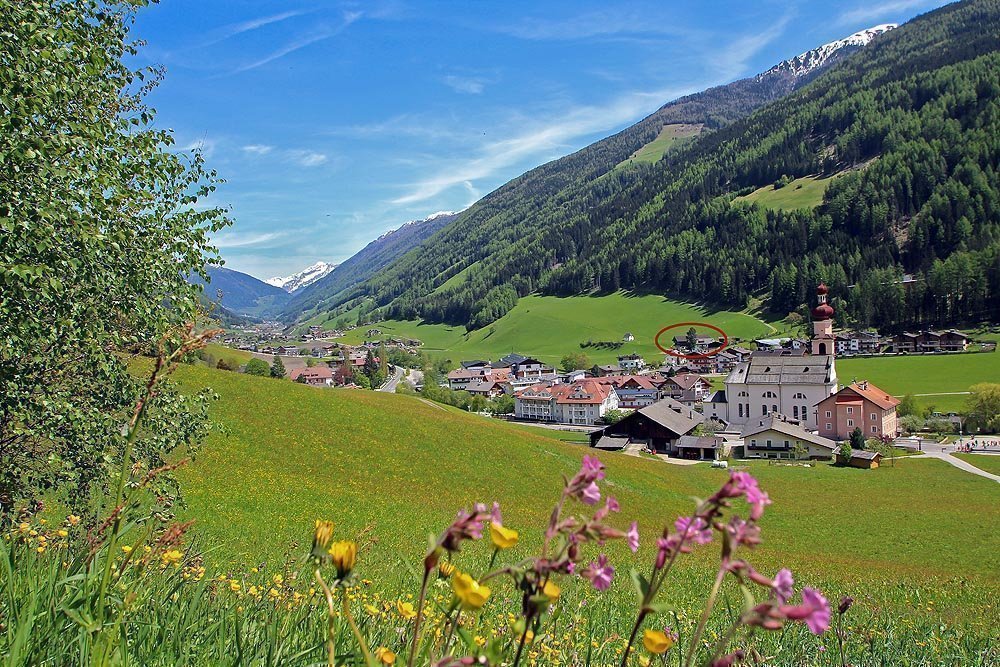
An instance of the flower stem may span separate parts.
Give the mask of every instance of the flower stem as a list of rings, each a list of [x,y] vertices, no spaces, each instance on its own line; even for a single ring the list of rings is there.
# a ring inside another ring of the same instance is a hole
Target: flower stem
[[[634,624],[628,641],[623,654],[621,665],[622,667],[626,667],[629,655],[633,646],[639,630],[643,623],[645,618],[648,614],[648,610],[646,606],[646,602],[644,599],[643,605]]]
[[[358,642],[365,660],[366,665],[372,665],[373,661],[367,645],[366,641],[362,635],[350,610],[348,595],[345,588],[342,592],[342,611],[348,622],[357,642]]]
[[[708,620],[725,576],[727,572],[726,563],[723,563],[718,572],[709,597],[689,646],[687,656],[684,663],[686,667],[693,664],[694,659],[700,639]]]
[[[408,667],[413,667],[416,655],[419,635],[426,595],[431,569],[425,566],[425,570],[418,601],[417,612],[415,620],[411,648],[407,663]]]
[[[333,595],[322,576],[318,568],[313,572],[316,579],[323,591],[327,602],[328,610],[328,635],[327,639],[328,659],[328,667],[335,667],[335,644],[334,640],[335,634],[335,609]]]

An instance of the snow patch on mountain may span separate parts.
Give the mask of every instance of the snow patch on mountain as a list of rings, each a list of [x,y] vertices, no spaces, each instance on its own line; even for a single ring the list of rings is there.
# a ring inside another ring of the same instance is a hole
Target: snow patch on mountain
[[[453,211],[439,211],[429,215],[425,218],[418,220],[411,220],[402,224],[400,227],[388,231],[379,236],[373,243],[376,243],[382,241],[396,233],[409,227],[422,224],[446,216],[452,216],[457,214],[459,212]]]
[[[336,264],[319,261],[303,270],[286,277],[273,277],[265,281],[266,283],[284,290],[290,293],[294,292],[324,277],[333,271],[339,265]]]
[[[782,62],[760,75],[758,80],[773,74],[791,74],[797,77],[805,75],[823,66],[836,54],[844,49],[855,50],[865,46],[878,36],[898,27],[897,24],[882,24],[858,32],[845,38],[828,43]]]

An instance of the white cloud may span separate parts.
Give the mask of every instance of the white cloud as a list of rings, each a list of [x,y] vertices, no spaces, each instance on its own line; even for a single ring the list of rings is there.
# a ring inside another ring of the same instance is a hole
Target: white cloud
[[[220,233],[213,237],[212,241],[219,249],[226,249],[261,246],[265,245],[284,236],[284,234],[279,232],[273,232],[254,234],[243,234],[233,231],[229,231]]]
[[[288,11],[273,15],[267,16],[227,25],[212,31],[210,34],[210,40],[204,44],[206,46],[220,42],[239,34],[253,30],[270,24],[279,22],[307,13],[304,9],[295,11]]]
[[[690,35],[689,31],[679,28],[670,27],[669,22],[658,17],[653,17],[646,14],[631,14],[622,12],[616,8],[615,11],[587,13],[561,20],[548,20],[535,17],[525,20],[518,24],[498,27],[498,31],[518,38],[529,40],[577,40],[597,37],[657,35]]]
[[[181,147],[184,152],[196,151],[201,153],[206,159],[210,158],[214,155],[216,147],[216,142],[211,139],[204,138],[192,141]]]
[[[466,77],[454,75],[449,75],[444,77],[443,81],[447,86],[460,93],[473,94],[481,94],[485,88],[487,81],[480,77]]]
[[[323,25],[307,33],[301,35],[284,46],[259,59],[246,64],[237,68],[230,73],[235,74],[251,70],[274,61],[317,42],[333,37],[361,18],[362,12],[356,11],[354,12],[344,12],[342,22],[335,26]]]
[[[241,147],[244,152],[256,155],[266,155],[273,150],[273,146],[260,144],[251,144]]]
[[[946,4],[938,0],[889,0],[889,1],[873,4],[869,3],[861,5],[841,15],[838,21],[838,25],[849,25],[883,18],[891,14],[896,14],[932,5],[936,6]]]
[[[327,162],[329,158],[326,154],[308,150],[290,150],[288,154],[289,159],[303,167],[314,167],[319,166]]]

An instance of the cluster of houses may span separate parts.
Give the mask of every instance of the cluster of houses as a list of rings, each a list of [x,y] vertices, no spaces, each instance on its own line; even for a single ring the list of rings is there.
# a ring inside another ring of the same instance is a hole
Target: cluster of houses
[[[969,349],[972,342],[969,336],[955,329],[942,331],[926,330],[917,333],[905,332],[891,336],[884,336],[873,330],[843,330],[834,332],[834,349],[838,356],[921,354],[948,352],[963,352]],[[758,349],[808,349],[810,341],[805,339],[791,338],[763,339],[754,341]]]

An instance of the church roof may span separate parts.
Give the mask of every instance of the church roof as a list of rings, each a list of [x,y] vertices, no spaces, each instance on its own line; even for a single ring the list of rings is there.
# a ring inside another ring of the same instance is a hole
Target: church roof
[[[752,384],[811,384],[820,385],[827,384],[833,380],[833,355],[792,356],[764,355],[754,354],[749,361],[737,365],[727,378],[725,383]]]

